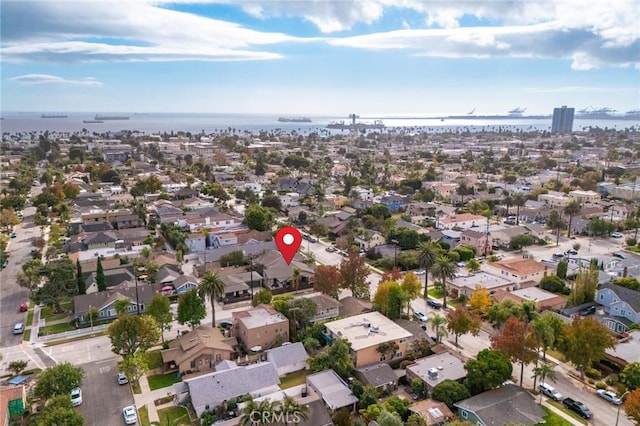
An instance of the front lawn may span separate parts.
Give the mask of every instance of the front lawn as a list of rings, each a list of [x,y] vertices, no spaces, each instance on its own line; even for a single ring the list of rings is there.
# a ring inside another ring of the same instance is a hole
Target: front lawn
[[[300,370],[302,371],[293,372],[288,374],[284,376],[281,380],[280,388],[285,389],[304,384],[306,383],[306,378],[309,372],[308,370]]]
[[[66,318],[71,315],[71,302],[64,302],[60,305],[64,312],[58,314],[54,313],[56,307],[51,307],[47,306],[42,308],[40,314],[40,319],[44,319],[47,322],[58,320]]]
[[[141,426],[148,426],[150,425],[147,406],[146,405],[138,409],[138,415]]]
[[[159,350],[155,350],[147,352],[147,358],[148,366],[149,370],[151,370],[161,367],[163,364],[161,353],[162,352],[158,349]]]
[[[181,379],[176,372],[173,373],[161,374],[150,376],[148,378],[149,385],[151,391],[163,388],[168,387],[176,383],[181,381]]]
[[[30,341],[31,329],[26,329],[24,333],[23,334],[23,341],[29,342]]]
[[[549,399],[547,402],[557,408],[578,421],[582,424],[586,425],[590,424],[588,422],[576,413],[568,409],[563,405],[562,404]]]
[[[39,328],[39,336],[62,333],[69,331],[75,330],[74,326],[67,322],[52,325]]]
[[[442,290],[443,289],[430,287],[428,290],[428,295],[432,297],[433,298],[440,299],[442,298],[444,294]]]
[[[541,406],[543,410],[547,413],[544,419],[545,421],[544,426],[572,426],[572,423],[557,414],[547,407]]]
[[[164,409],[158,410],[158,414],[161,425],[168,424],[172,424],[176,421],[175,425],[192,425],[187,411],[184,407],[169,407]]]
[[[31,308],[28,312],[26,322],[25,326],[29,327],[33,325],[34,310],[32,309]]]

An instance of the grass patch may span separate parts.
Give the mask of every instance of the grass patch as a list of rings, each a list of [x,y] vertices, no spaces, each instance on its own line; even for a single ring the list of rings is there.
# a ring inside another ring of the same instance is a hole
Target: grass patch
[[[281,380],[280,388],[285,389],[304,384],[306,383],[306,378],[309,372],[308,370],[300,370],[302,371],[293,372],[288,374],[284,376]]]
[[[30,341],[31,329],[26,329],[23,334],[23,341],[29,342]]]
[[[442,298],[444,294],[442,290],[443,289],[433,288],[432,287],[428,289],[428,295],[434,298],[438,299]]]
[[[566,359],[564,355],[560,352],[549,348],[548,350],[547,348],[547,354],[552,357],[561,362],[566,362]]]
[[[39,328],[39,336],[62,333],[73,330],[76,328],[69,323],[65,322],[63,323],[56,324]]]
[[[141,425],[142,426],[149,426],[150,424],[147,405],[146,407],[146,405],[138,409],[138,419]]]
[[[554,412],[550,409],[548,407],[542,406],[542,409],[547,413],[544,418],[545,422],[545,426],[572,426],[572,423],[562,417]]]
[[[60,304],[61,308],[65,310],[65,312],[57,314],[54,314],[55,307],[51,307],[47,306],[42,308],[40,314],[40,319],[44,319],[47,322],[59,320],[64,319],[70,316],[71,312],[71,302],[64,302]]]
[[[563,405],[552,400],[548,400],[547,402],[557,408],[564,412],[564,413],[580,422],[581,424],[588,425],[588,422],[577,414],[572,411],[567,409]]]
[[[169,373],[165,374],[161,374],[150,376],[148,378],[149,386],[151,391],[163,388],[168,387],[176,383],[181,381],[181,378],[175,373]]]
[[[187,411],[184,407],[169,407],[159,410],[158,413],[160,424],[173,424],[174,421],[179,420],[176,424],[179,425],[192,425]]]
[[[139,383],[137,382],[131,384],[132,388],[134,394],[142,394],[142,391]]]
[[[149,370],[151,370],[161,367],[163,364],[161,353],[159,348],[158,350],[155,350],[147,352],[147,358],[148,366]]]
[[[67,339],[63,339],[52,341],[47,342],[46,345],[49,346],[54,346],[62,344],[70,343],[98,336],[104,335],[106,334],[106,330],[102,330],[104,331],[99,331],[91,334]]]
[[[28,311],[26,322],[26,326],[32,326],[33,322],[34,312],[33,308]]]

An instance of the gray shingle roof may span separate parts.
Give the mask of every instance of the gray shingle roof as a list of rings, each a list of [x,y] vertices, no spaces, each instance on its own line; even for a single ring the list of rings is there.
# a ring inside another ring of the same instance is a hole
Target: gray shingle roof
[[[497,389],[491,390],[461,401],[453,405],[474,413],[479,417],[485,425],[502,425],[507,422],[519,424],[532,425],[543,422],[543,418],[546,414],[536,403],[533,397],[526,390],[515,385],[507,384]]]
[[[267,360],[275,365],[276,369],[284,366],[293,365],[301,362],[305,362],[309,357],[302,343],[300,341],[295,343],[281,346],[267,351]]]
[[[640,292],[636,291],[611,283],[608,283],[600,285],[600,289],[606,288],[612,291],[623,301],[627,302],[636,312],[640,312]]]
[[[307,377],[307,384],[313,388],[322,398],[327,406],[333,410],[349,406],[357,402],[358,398],[354,395],[344,382],[333,370],[326,370]]]

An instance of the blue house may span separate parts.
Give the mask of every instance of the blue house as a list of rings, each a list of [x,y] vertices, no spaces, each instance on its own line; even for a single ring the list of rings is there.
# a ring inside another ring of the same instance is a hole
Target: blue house
[[[626,332],[631,325],[640,323],[640,292],[610,283],[606,283],[599,286],[595,300],[604,307],[605,315],[603,322],[609,329],[616,333],[621,333]]]

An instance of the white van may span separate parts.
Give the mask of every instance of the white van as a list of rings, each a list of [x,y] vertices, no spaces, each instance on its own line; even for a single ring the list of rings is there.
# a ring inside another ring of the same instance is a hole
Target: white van
[[[539,389],[543,394],[556,401],[559,401],[563,399],[563,397],[554,387],[543,382],[542,381],[539,385]]]

